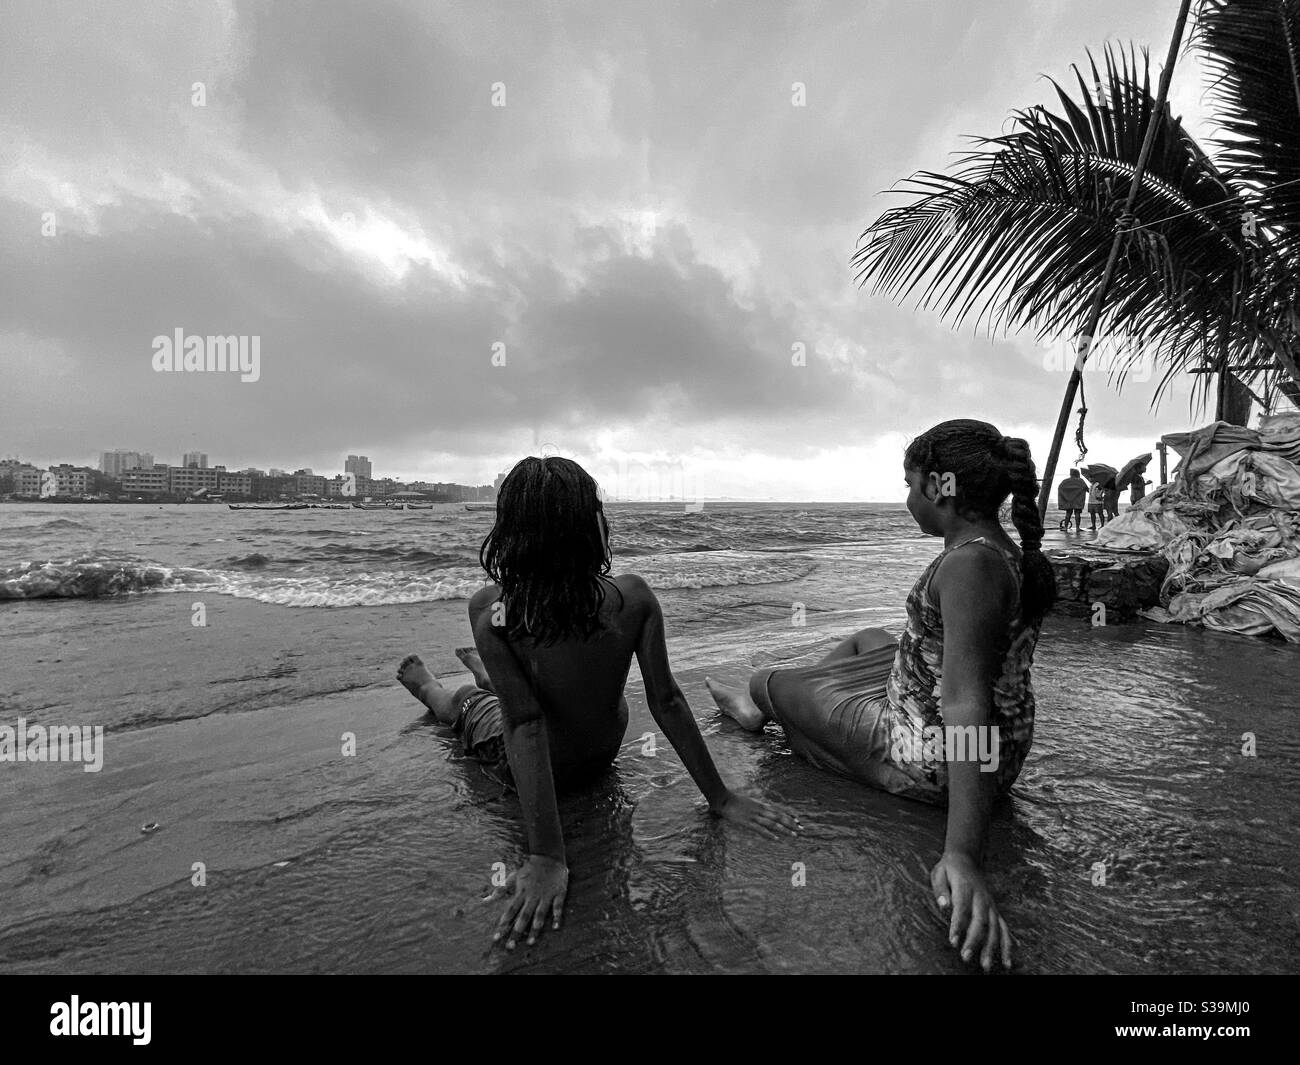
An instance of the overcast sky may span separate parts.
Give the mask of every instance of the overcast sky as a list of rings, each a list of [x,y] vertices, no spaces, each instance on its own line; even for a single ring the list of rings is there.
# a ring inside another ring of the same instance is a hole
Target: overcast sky
[[[896,198],[880,194],[919,168],[942,169],[967,134],[997,135],[1012,108],[1052,100],[1044,73],[1059,77],[1107,41],[1138,41],[1162,63],[1177,4],[1107,0],[858,0],[828,3],[436,2],[5,2],[0,11],[0,457],[93,463],[106,448],[150,450],[161,463],[201,449],[216,463],[340,471],[346,452],[369,454],[377,475],[478,482],[539,450],[576,457],[616,496],[658,478],[692,494],[785,499],[902,499],[901,446],[945,417],[980,417],[1029,440],[1042,464],[1067,374],[1047,371],[1034,340],[953,332],[932,313],[857,289],[849,262],[861,231]],[[1185,386],[1150,413],[1154,381],[1116,391],[1089,375],[1091,457],[1116,464],[1190,422]],[[175,333],[259,336],[261,377],[154,371],[153,338]],[[1203,85],[1190,61],[1174,78],[1173,107],[1196,127]],[[792,105],[792,83],[806,85],[806,107]],[[794,344],[805,345],[806,366],[791,365]]]

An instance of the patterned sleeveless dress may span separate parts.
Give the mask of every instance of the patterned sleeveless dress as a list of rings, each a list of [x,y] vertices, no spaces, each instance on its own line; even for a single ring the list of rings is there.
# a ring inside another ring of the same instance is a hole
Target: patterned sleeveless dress
[[[974,544],[999,552],[1013,576],[1017,589],[1006,631],[1002,635],[1001,671],[993,687],[993,725],[997,725],[997,791],[1005,795],[1017,777],[1032,744],[1035,705],[1030,673],[1041,621],[1026,624],[1020,616],[1021,575],[1018,554],[978,536],[945,550],[932,561],[910,591],[906,602],[907,626],[896,644],[887,640],[866,652],[794,669],[770,669],[755,673],[750,682],[751,697],[769,716],[783,725],[789,746],[812,763],[889,792],[942,805],[947,803],[947,766],[942,748],[926,741],[942,728],[943,622],[929,586],[943,559],[952,551]]]

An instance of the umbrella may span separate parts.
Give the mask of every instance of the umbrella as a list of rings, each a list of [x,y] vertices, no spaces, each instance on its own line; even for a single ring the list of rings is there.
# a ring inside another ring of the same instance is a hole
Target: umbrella
[[[1082,467],[1081,472],[1092,484],[1104,483],[1118,475],[1118,471],[1108,464],[1094,463],[1087,466]]]
[[[1151,453],[1143,453],[1128,462],[1117,475],[1116,487],[1121,490],[1129,485],[1129,483],[1142,474],[1152,459]]]

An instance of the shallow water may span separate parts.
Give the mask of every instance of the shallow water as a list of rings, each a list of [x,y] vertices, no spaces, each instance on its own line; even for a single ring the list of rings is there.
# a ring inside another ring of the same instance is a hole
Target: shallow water
[[[0,971],[679,971],[958,972],[967,969],[947,948],[928,894],[928,869],[942,847],[943,813],[822,774],[788,752],[777,728],[753,737],[711,713],[702,674],[739,681],[753,664],[810,658],[866,623],[898,628],[905,590],[936,550],[896,511],[798,506],[764,512],[744,553],[774,556],[803,573],[795,581],[662,588],[673,664],[725,778],[796,810],[809,831],[780,845],[717,824],[661,735],[650,758],[640,737],[657,731],[635,684],[627,745],[607,781],[562,803],[573,879],[564,930],[512,955],[488,947],[496,906],[480,904],[496,861],[514,865],[520,852],[517,809],[390,678],[402,653],[418,649],[437,673],[458,671],[451,649],[469,640],[461,601],[447,600],[338,608],[289,606],[216,591],[211,583],[175,593],[0,603],[0,720],[108,725],[104,771],[86,774],[74,765],[0,764]],[[1293,811],[1300,778],[1299,659],[1293,646],[1150,623],[1094,629],[1080,619],[1049,619],[1035,665],[1039,712],[1034,751],[992,834],[991,878],[1018,944],[1018,969],[1031,972],[1293,972],[1300,939],[1300,831]],[[300,549],[304,528],[243,529],[237,549],[212,543],[245,514],[184,507],[157,517],[141,508],[0,507],[0,526],[72,518],[93,548],[212,571],[221,557]],[[679,554],[692,535],[667,508],[623,515],[632,533]],[[338,584],[433,565],[427,558],[374,561],[345,558]],[[398,550],[464,551],[464,542],[403,542],[384,530]],[[252,515],[257,528],[276,516],[305,523],[347,511]],[[710,516],[717,536],[748,521],[738,509]],[[30,550],[1,539],[0,566],[30,559]],[[720,580],[739,571],[723,557],[696,571]],[[487,524],[471,514],[455,535],[468,544]],[[208,626],[189,624],[194,600],[206,602]],[[356,757],[340,756],[342,733],[356,733]],[[1242,756],[1242,734],[1254,734],[1258,756]],[[204,862],[206,886],[192,885],[194,862]],[[827,539],[862,529],[856,543]],[[791,884],[799,862],[807,884]]]

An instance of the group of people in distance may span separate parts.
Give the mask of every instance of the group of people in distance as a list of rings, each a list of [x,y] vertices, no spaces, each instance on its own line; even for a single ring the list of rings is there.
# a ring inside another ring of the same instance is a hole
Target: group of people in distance
[[[1070,468],[1068,477],[1061,482],[1058,488],[1058,508],[1066,513],[1061,525],[1067,533],[1073,520],[1076,533],[1081,533],[1082,510],[1086,501],[1093,532],[1118,516],[1120,490],[1113,475],[1090,483],[1080,475],[1079,469]],[[1144,470],[1140,469],[1133,475],[1130,491],[1130,504],[1136,504],[1145,497],[1146,487],[1150,482],[1143,477]]]
[[[873,627],[851,634],[811,667],[758,670],[743,689],[703,680],[718,709],[744,729],[759,732],[772,722],[782,727],[790,747],[814,765],[885,792],[947,808],[945,847],[930,872],[931,899],[947,922],[949,943],[969,963],[1012,966],[1012,940],[982,868],[991,812],[1015,782],[1032,744],[1035,708],[1030,672],[1041,625],[1057,594],[1054,573],[1043,552],[1035,466],[1027,443],[978,420],[941,422],[909,443],[902,460],[908,510],[923,533],[943,539],[943,549],[922,572],[906,599],[906,624],[900,638]],[[517,793],[527,850],[521,865],[490,897],[507,899],[493,938],[510,949],[560,925],[569,876],[556,792],[587,787],[610,770],[622,746],[630,715],[623,691],[634,656],[643,679],[649,713],[682,761],[714,816],[774,838],[800,832],[799,819],[773,803],[737,793],[722,781],[668,660],[666,619],[649,584],[631,572],[612,576],[609,526],[595,481],[572,459],[528,457],[516,464],[499,488],[495,525],[480,548],[480,562],[492,582],[473,596],[467,609],[475,646],[456,652],[473,673],[474,683],[445,688],[414,654],[402,660],[396,676],[438,721],[456,731],[467,753]],[[999,522],[999,509],[1009,496],[1018,546]]]

